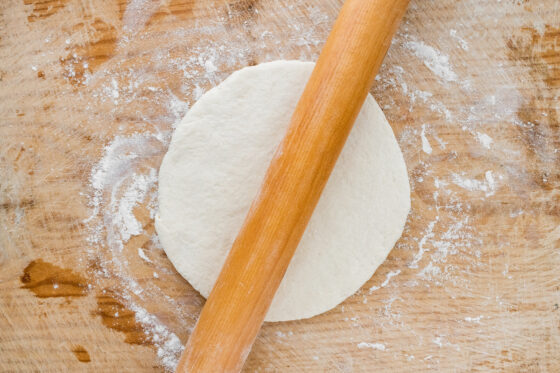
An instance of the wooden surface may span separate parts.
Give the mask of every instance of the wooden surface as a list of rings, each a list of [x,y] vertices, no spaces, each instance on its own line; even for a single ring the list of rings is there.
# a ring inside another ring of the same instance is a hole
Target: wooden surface
[[[0,7],[0,371],[160,371],[172,369],[205,301],[174,271],[154,235],[153,222],[157,191],[156,172],[175,124],[200,94],[240,67],[277,59],[315,60],[342,2],[338,1],[239,0],[97,1],[65,0],[6,0]],[[412,209],[403,236],[382,266],[358,293],[330,312],[305,321],[264,324],[245,367],[247,372],[358,371],[478,371],[555,372],[560,370],[560,175],[560,105],[560,8],[557,1],[413,0],[372,91],[387,115],[402,148],[411,179]]]
[[[200,315],[179,362],[177,372],[240,372],[249,354],[271,304],[288,268],[326,184],[370,89],[408,5],[409,0],[345,0],[292,116],[286,133],[269,165],[262,183]]]

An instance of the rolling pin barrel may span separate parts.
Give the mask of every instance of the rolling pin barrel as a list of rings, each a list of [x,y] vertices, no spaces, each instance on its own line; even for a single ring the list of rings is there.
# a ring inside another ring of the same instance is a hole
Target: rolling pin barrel
[[[292,117],[286,136],[278,148],[266,174],[260,191],[254,201],[181,357],[176,372],[236,372],[240,371],[262,324],[275,293],[282,279],[325,185],[371,86],[409,1],[405,0],[347,0],[343,6]]]

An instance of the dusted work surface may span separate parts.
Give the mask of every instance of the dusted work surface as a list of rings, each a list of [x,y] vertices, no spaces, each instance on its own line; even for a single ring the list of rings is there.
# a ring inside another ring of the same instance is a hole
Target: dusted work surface
[[[172,370],[205,301],[172,269],[154,232],[153,219],[157,206],[157,171],[175,125],[201,94],[241,67],[278,59],[315,60],[341,5],[341,1],[153,1],[7,0],[0,5],[0,238],[0,371]],[[246,365],[247,371],[469,371],[473,370],[552,371],[560,370],[560,174],[560,105],[560,7],[555,0],[530,1],[426,0],[412,2],[372,91],[384,111],[403,150],[411,181],[412,208],[404,233],[387,260],[359,292],[328,313],[306,320],[264,325]]]

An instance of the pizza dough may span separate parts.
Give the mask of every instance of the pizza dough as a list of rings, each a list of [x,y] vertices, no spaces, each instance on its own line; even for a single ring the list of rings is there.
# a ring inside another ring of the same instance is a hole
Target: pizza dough
[[[258,191],[274,152],[284,135],[295,107],[313,68],[313,62],[277,61],[243,69],[234,73],[218,86],[207,92],[190,110],[176,129],[159,173],[159,210],[155,221],[157,232],[167,255],[180,274],[206,298],[209,294],[252,202]],[[279,321],[308,318],[331,309],[358,290],[371,276],[385,259],[402,232],[410,207],[410,189],[404,160],[391,128],[373,97],[369,94],[269,310],[265,321]]]

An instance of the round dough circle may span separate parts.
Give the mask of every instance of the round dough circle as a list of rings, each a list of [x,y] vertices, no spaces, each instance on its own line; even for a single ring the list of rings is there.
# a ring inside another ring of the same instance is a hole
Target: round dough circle
[[[312,71],[315,63],[294,61],[276,61],[242,69],[234,73],[219,85],[206,93],[189,111],[176,129],[159,173],[159,211],[154,222],[165,252],[180,274],[206,298],[209,294],[260,185],[274,152],[284,135],[297,102]],[[312,317],[333,308],[355,292],[369,279],[388,254],[401,234],[410,208],[410,191],[406,168],[400,148],[384,115],[372,96],[368,96],[268,312],[265,321],[282,321]]]

